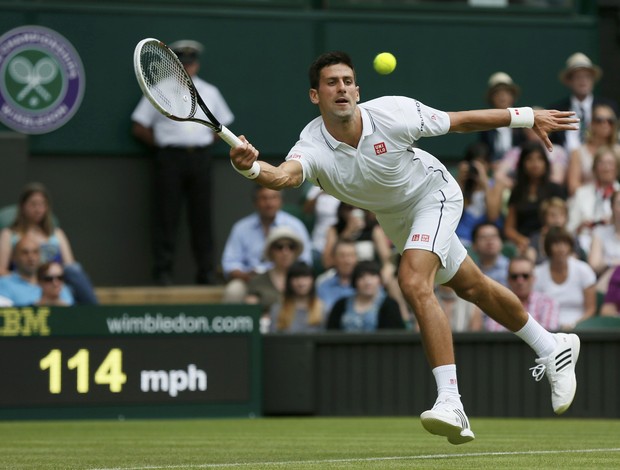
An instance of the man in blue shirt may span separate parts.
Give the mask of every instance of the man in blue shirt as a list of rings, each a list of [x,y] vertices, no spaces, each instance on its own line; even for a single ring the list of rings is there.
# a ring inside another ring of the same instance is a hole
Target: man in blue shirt
[[[247,289],[247,282],[255,275],[265,272],[272,266],[271,262],[264,257],[265,242],[270,231],[273,227],[287,226],[298,234],[303,242],[304,250],[298,259],[312,266],[312,257],[310,236],[307,229],[300,219],[281,210],[282,204],[282,197],[281,192],[257,185],[253,194],[253,199],[256,212],[241,219],[234,224],[225,246],[222,257],[222,268],[227,282],[223,301],[229,303],[243,303]]]
[[[41,296],[41,289],[37,282],[37,270],[40,264],[40,251],[38,241],[31,236],[25,235],[18,241],[13,250],[13,262],[15,267],[13,272],[5,276],[0,277],[0,296],[8,298],[12,301],[14,306],[27,306],[36,304],[39,300]],[[60,295],[61,299],[71,306],[75,302],[68,288],[64,285]]]
[[[503,242],[498,227],[490,222],[482,222],[475,227],[472,233],[472,248],[476,263],[484,274],[503,285],[507,286],[507,278],[509,259],[502,254],[503,246]]]
[[[317,278],[317,294],[324,304],[326,312],[330,312],[334,303],[341,298],[353,295],[355,291],[351,284],[351,279],[352,273],[358,261],[355,243],[351,241],[339,240],[334,247],[334,268],[328,271]]]

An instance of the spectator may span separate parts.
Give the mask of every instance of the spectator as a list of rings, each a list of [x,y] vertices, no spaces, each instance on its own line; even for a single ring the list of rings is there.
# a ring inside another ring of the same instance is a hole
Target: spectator
[[[593,164],[594,181],[579,188],[569,200],[568,230],[576,236],[582,249],[588,254],[592,241],[592,230],[595,226],[610,223],[612,214],[611,199],[614,192],[620,190],[620,184],[618,180],[618,163],[620,156],[620,152],[610,147],[602,147],[597,150]]]
[[[303,208],[304,212],[314,216],[314,221],[311,234],[312,240],[313,262],[318,271],[324,271],[322,257],[326,242],[328,229],[337,222],[337,212],[340,201],[334,197],[325,192],[320,187],[312,185],[306,195],[306,199]]]
[[[260,304],[264,313],[268,314],[272,305],[279,301],[284,292],[288,270],[304,250],[304,243],[295,231],[284,225],[271,230],[265,244],[264,251],[264,258],[272,263],[272,267],[265,272],[252,277],[248,283],[247,289],[248,293],[245,299],[245,303]]]
[[[346,240],[338,240],[333,249],[334,268],[322,274],[317,280],[317,292],[319,297],[325,305],[326,311],[329,312],[335,302],[341,298],[352,295],[355,291],[351,284],[351,277],[358,260],[354,242]]]
[[[253,194],[255,212],[241,219],[234,224],[224,248],[222,259],[222,266],[227,283],[224,295],[224,303],[243,303],[247,292],[247,283],[257,274],[266,272],[273,264],[264,255],[267,237],[272,229],[276,227],[286,226],[293,230],[303,243],[304,250],[300,256],[301,261],[311,264],[312,260],[310,236],[304,224],[297,218],[281,210],[282,204],[282,192],[256,185]]]
[[[607,105],[600,104],[593,107],[593,117],[585,137],[585,142],[571,153],[567,181],[569,195],[574,195],[578,188],[594,180],[593,171],[593,158],[599,148],[606,147],[618,148],[617,141],[618,129],[616,116],[612,108]]]
[[[508,270],[508,286],[513,293],[518,297],[526,311],[527,311],[543,326],[550,331],[557,331],[559,328],[559,304],[555,299],[542,292],[537,292],[533,290],[535,281],[534,264],[528,257],[519,256],[510,260]],[[509,331],[492,319],[486,316],[484,318],[484,329],[487,331],[502,331],[506,332]]]
[[[154,167],[154,221],[153,244],[154,263],[153,274],[155,282],[163,286],[173,284],[173,267],[178,226],[184,202],[186,201],[192,249],[196,268],[196,284],[212,284],[216,282],[215,269],[214,241],[212,231],[212,147],[218,136],[199,123],[177,122],[162,115],[143,96],[131,117],[133,122],[132,131],[135,137],[155,150]],[[198,92],[221,123],[227,126],[233,122],[234,116],[220,92],[215,86],[199,78],[200,58],[203,48],[201,44],[192,40],[182,40],[170,44],[194,82]],[[198,109],[195,117],[209,119]]]
[[[601,316],[616,316],[620,315],[620,266],[618,266],[613,269],[608,283],[608,287],[604,297],[604,299],[600,309]]]
[[[545,294],[559,301],[560,312],[559,327],[563,330],[572,330],[577,323],[594,315],[596,307],[596,295],[595,290],[596,276],[593,270],[586,262],[576,259],[573,254],[574,239],[566,229],[553,226],[548,232],[545,238],[544,247],[548,260],[535,268],[535,279],[534,290]]]
[[[327,323],[327,329],[349,332],[369,332],[381,329],[405,329],[405,324],[402,319],[398,303],[386,294],[381,284],[380,267],[375,261],[360,261],[354,269],[352,277],[352,284],[355,290],[355,294],[339,300],[335,303],[329,315]]]
[[[474,228],[479,222],[490,222],[498,225],[502,223],[500,220],[502,201],[503,185],[498,185],[494,179],[488,176],[491,169],[490,162],[490,154],[487,145],[481,142],[476,142],[468,147],[464,160],[459,163],[457,179],[463,193],[464,203],[463,214],[456,229],[457,235],[466,247],[470,246],[472,242],[471,236]]]
[[[39,241],[34,235],[26,234],[19,239],[14,248],[12,260],[15,268],[10,274],[0,277],[0,296],[7,298],[17,307],[34,305],[38,302],[42,295],[42,290],[37,281],[37,271],[40,265],[40,248]],[[66,303],[70,305],[74,302],[70,290],[63,286],[60,293],[60,298]]]
[[[491,108],[502,109],[513,107],[520,93],[520,88],[515,84],[510,76],[504,72],[496,72],[490,76],[488,81],[487,100]],[[520,144],[524,140],[522,129],[504,127],[480,132],[480,140],[489,146],[492,161],[497,161],[511,148]]]
[[[512,148],[503,155],[502,159],[496,162],[494,174],[496,184],[500,184],[506,188],[512,189],[516,182],[516,172],[520,156],[524,145],[531,142],[536,142],[542,144],[540,137],[532,129],[523,128],[525,140],[518,146]],[[561,186],[566,186],[567,182],[567,174],[569,163],[569,156],[565,149],[559,144],[555,144],[551,151],[543,147],[551,166],[550,181]]]
[[[532,234],[530,238],[530,246],[527,251],[527,257],[531,259],[536,265],[540,264],[547,259],[544,248],[544,243],[545,235],[551,227],[559,227],[566,228],[568,221],[568,206],[566,201],[556,196],[546,200],[541,203],[541,217],[542,225],[540,230]],[[575,238],[574,251],[578,258],[583,260],[587,259],[585,253],[581,248],[577,240]]]
[[[53,261],[40,265],[37,271],[37,277],[38,283],[41,288],[41,296],[36,305],[61,306],[69,306],[70,304],[60,296],[64,287],[64,271],[62,265],[59,263]]]
[[[282,300],[272,306],[270,314],[270,331],[281,333],[310,333],[322,331],[324,327],[325,315],[324,305],[316,294],[314,273],[313,268],[302,262],[292,264],[288,271]]]
[[[18,241],[25,236],[28,235],[38,242],[39,246],[40,263],[55,261],[63,265],[67,284],[71,290],[77,304],[98,304],[91,281],[81,266],[75,259],[70,243],[64,231],[53,223],[51,200],[46,188],[41,183],[30,183],[25,187],[20,195],[16,219],[10,227],[3,229],[0,233],[0,275],[8,274],[11,269],[11,254]]]
[[[607,292],[609,280],[616,267],[620,265],[620,191],[615,191],[611,197],[610,201],[612,214],[610,223],[599,225],[593,229],[592,236],[592,242],[588,257],[588,262],[599,278],[597,285],[597,292]]]
[[[589,57],[579,51],[568,57],[565,68],[559,73],[559,79],[570,91],[570,95],[549,108],[564,111],[574,111],[580,119],[580,129],[572,131],[560,131],[551,136],[552,141],[565,147],[569,154],[585,142],[585,131],[589,128],[592,118],[594,105],[601,103],[610,105],[617,114],[618,107],[614,101],[593,95],[594,84],[602,77],[602,71],[600,67],[593,64]]]
[[[517,168],[517,181],[511,193],[508,203],[508,211],[504,228],[506,238],[515,245],[519,254],[525,254],[530,244],[530,236],[535,232],[540,230],[542,225],[540,219],[540,206],[544,200],[554,197],[566,198],[566,192],[564,188],[550,181],[550,163],[542,146],[538,143],[532,142],[523,145]]]
[[[356,208],[349,204],[342,202],[338,205],[337,216],[337,222],[328,229],[326,239],[325,249],[323,253],[323,266],[328,269],[334,266],[333,253],[333,248],[337,240],[342,239],[353,241],[355,244],[359,261],[374,260],[381,263],[382,267],[389,267],[393,278],[394,267],[390,260],[391,254],[391,243],[377,222],[373,214],[369,211]]]
[[[453,289],[445,285],[437,285],[435,289],[435,294],[443,311],[446,315],[450,323],[452,332],[461,332],[472,331],[475,311],[480,311],[475,305],[459,297]]]
[[[502,254],[503,244],[500,232],[497,226],[487,222],[483,222],[475,227],[473,231],[473,242],[472,249],[476,263],[485,275],[505,286],[507,285],[507,270],[509,262],[508,258]]]

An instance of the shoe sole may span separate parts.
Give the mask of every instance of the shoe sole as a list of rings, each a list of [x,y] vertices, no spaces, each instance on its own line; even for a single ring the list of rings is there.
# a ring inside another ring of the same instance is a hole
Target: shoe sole
[[[572,395],[567,403],[554,410],[555,415],[560,415],[567,411],[571,405],[573,401],[576,394],[577,384],[575,375],[573,378],[575,382]],[[573,374],[579,357],[580,351],[580,338],[576,335],[570,335],[574,336],[574,340],[576,340],[576,346],[573,350],[573,357],[574,359],[572,367],[573,367]]]
[[[446,422],[435,416],[431,409],[422,413],[421,416],[421,422],[423,426],[429,433],[446,437],[451,444],[457,445],[469,442],[475,439],[474,433],[469,429],[463,429],[459,426]]]

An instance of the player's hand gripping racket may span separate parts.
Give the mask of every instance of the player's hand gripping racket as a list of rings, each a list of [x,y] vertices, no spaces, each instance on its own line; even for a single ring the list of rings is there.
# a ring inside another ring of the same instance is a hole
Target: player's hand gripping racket
[[[134,68],[138,82],[145,96],[159,112],[171,119],[178,121],[193,121],[204,125],[215,131],[230,147],[236,147],[244,144],[239,138],[219,122],[204,102],[198,93],[191,78],[174,52],[166,45],[157,39],[147,38],[138,43],[134,52]],[[205,120],[195,117],[198,104],[209,120]]]

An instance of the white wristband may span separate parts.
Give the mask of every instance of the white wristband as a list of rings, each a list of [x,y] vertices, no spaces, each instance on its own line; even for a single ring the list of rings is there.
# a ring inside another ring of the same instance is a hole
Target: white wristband
[[[257,178],[259,176],[261,169],[260,165],[258,161],[254,161],[252,166],[250,169],[246,170],[242,170],[237,168],[234,164],[232,160],[230,160],[231,162],[232,167],[239,173],[245,177],[252,180]]]
[[[510,128],[532,128],[534,124],[534,110],[530,107],[522,107],[518,108],[508,108],[511,117]]]

